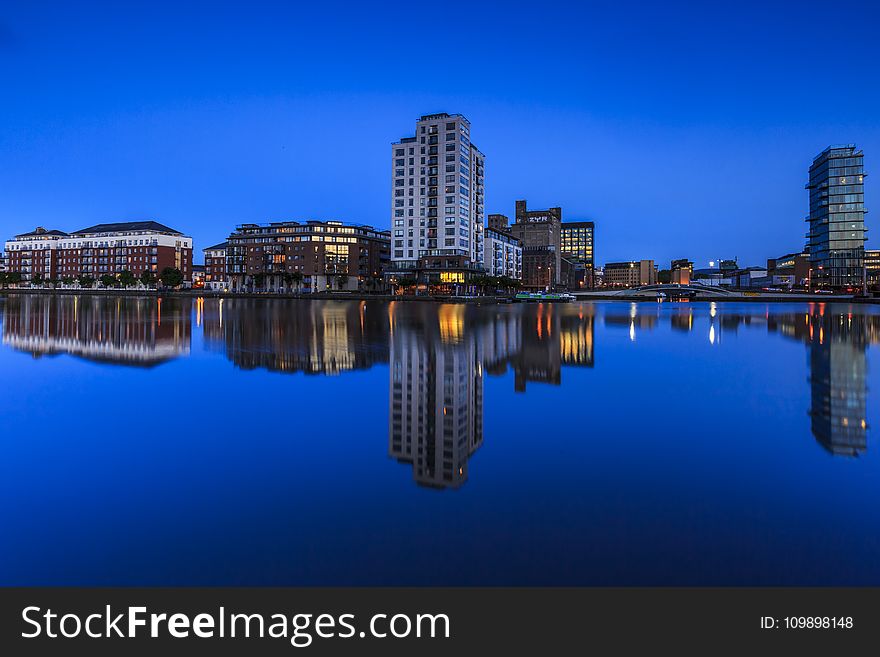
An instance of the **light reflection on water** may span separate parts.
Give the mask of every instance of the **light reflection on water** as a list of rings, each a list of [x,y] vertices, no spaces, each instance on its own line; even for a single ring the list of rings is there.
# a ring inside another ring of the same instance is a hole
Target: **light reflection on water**
[[[414,533],[402,543],[424,547],[428,529],[406,518],[414,510],[400,500],[414,484],[436,497],[442,489],[458,491],[429,501],[442,525],[482,533],[463,545],[460,538],[427,542],[437,559],[456,546],[464,552],[503,541],[537,556],[533,571],[518,558],[497,556],[493,568],[471,566],[425,576],[362,556],[361,570],[344,575],[332,554],[362,537],[316,521],[306,536],[288,537],[288,548],[302,558],[300,541],[330,549],[306,570],[289,566],[244,568],[244,583],[867,583],[879,583],[877,567],[827,568],[808,559],[792,572],[768,571],[758,561],[782,560],[792,538],[772,540],[765,526],[751,539],[748,559],[725,570],[686,561],[658,561],[649,544],[657,522],[632,513],[648,495],[661,495],[672,526],[686,517],[704,517],[665,539],[685,552],[699,549],[736,500],[759,504],[778,522],[791,523],[784,501],[765,498],[769,477],[746,447],[765,444],[768,458],[789,458],[786,467],[803,467],[803,480],[788,480],[787,496],[823,482],[847,502],[878,492],[875,479],[854,463],[870,461],[869,346],[880,342],[880,314],[875,307],[834,304],[542,304],[487,306],[417,302],[318,301],[11,295],[0,303],[4,366],[15,363],[17,377],[38,379],[49,400],[59,374],[69,370],[77,383],[65,398],[100,415],[107,411],[106,375],[123,397],[165,398],[143,417],[161,418],[162,426],[199,426],[215,437],[218,451],[211,456],[222,469],[240,469],[293,495],[307,494],[338,474],[326,463],[331,456],[352,485],[389,513],[377,523]],[[196,577],[180,565],[149,575],[120,565],[114,581],[157,583],[228,583],[229,576],[208,567]],[[294,450],[298,466],[283,476],[258,457],[238,463],[219,448],[243,443]],[[533,520],[514,530],[498,505],[512,504],[527,518],[537,502],[557,522],[573,522],[564,509],[584,506],[585,515],[568,534]],[[56,493],[27,445],[7,445],[7,468],[36,467],[28,483],[50,498]],[[11,559],[20,569],[0,571],[4,583],[36,581],[24,556],[36,535],[22,532]],[[175,438],[151,436],[173,448],[166,458],[193,466],[196,456],[174,454],[193,434],[169,429]],[[80,562],[49,581],[105,581]],[[664,492],[646,490],[662,470],[687,474]],[[861,516],[864,545],[877,545],[876,510]],[[408,485],[373,459],[379,448],[412,478]],[[37,369],[44,356],[75,356],[54,374]],[[480,523],[456,519],[460,499],[483,513]],[[735,476],[735,490],[713,491],[712,475]],[[148,482],[171,466],[146,463],[141,477]],[[596,548],[594,556],[568,554],[573,540]],[[22,414],[5,423],[7,437],[22,435]],[[808,357],[796,364],[783,344],[804,346]],[[816,461],[815,444],[848,468]],[[121,366],[94,379],[86,363]],[[214,473],[197,473],[209,489],[224,486]],[[742,438],[742,450],[731,441],[710,444],[727,431]],[[162,389],[175,381],[187,386],[172,396]],[[237,504],[266,503],[265,491]],[[12,359],[11,352],[32,354],[34,363]],[[269,532],[269,527],[250,518],[252,532]],[[706,496],[716,496],[717,509],[703,509]],[[661,457],[650,438],[668,443]],[[749,534],[742,518],[729,529]],[[549,533],[538,540],[527,535],[540,527]],[[612,529],[603,539],[593,533],[605,524]],[[36,402],[27,402],[29,418],[39,411]],[[334,385],[319,384],[317,377],[335,377]],[[65,439],[75,442],[82,437],[71,428]],[[208,528],[196,540],[217,539]],[[590,505],[598,498],[605,499],[601,512]],[[809,430],[813,444],[794,434]],[[374,418],[387,410],[384,429]],[[237,559],[253,556],[238,545]],[[274,496],[268,502],[283,510],[284,503]],[[82,478],[106,476],[97,468]],[[300,482],[305,462],[311,472]],[[100,447],[84,440],[85,451]]]

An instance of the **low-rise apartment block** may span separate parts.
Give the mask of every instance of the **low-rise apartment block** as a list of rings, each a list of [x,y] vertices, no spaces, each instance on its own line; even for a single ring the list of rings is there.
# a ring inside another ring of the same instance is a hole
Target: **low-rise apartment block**
[[[35,277],[46,280],[90,276],[96,279],[104,275],[117,275],[126,270],[137,276],[149,271],[157,276],[167,267],[179,269],[186,283],[192,281],[192,238],[155,221],[143,221],[100,224],[70,233],[59,230],[50,230],[40,227],[30,232],[17,235],[6,243],[8,271],[20,273],[24,281],[32,281]]]
[[[226,255],[226,271],[231,291],[245,291],[257,289],[272,291],[324,292],[329,290],[368,291],[379,290],[382,274],[389,260],[390,233],[369,226],[332,221],[309,220],[304,222],[286,221],[263,224],[240,224],[227,240]]]

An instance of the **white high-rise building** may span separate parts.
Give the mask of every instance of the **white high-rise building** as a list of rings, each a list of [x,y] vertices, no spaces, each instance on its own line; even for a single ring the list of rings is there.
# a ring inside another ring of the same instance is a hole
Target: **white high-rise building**
[[[485,157],[470,141],[470,123],[463,115],[440,113],[420,117],[416,124],[416,134],[392,144],[392,238],[391,253],[392,267],[399,270],[421,268],[421,258],[436,257],[430,266],[445,271],[446,276],[439,272],[438,282],[458,282],[458,275],[452,271],[483,268],[484,180]]]

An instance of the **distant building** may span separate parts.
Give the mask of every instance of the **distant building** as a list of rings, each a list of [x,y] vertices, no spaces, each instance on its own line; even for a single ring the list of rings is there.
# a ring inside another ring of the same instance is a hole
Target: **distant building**
[[[760,287],[768,285],[768,272],[765,267],[748,267],[743,269],[737,270],[735,274],[736,280],[735,286],[742,288]]]
[[[205,288],[205,274],[206,270],[205,265],[192,265],[193,272],[192,277],[192,286],[195,288]]]
[[[579,221],[577,222],[565,222],[561,224],[560,234],[561,238],[561,256],[571,261],[583,265],[583,280],[575,287],[593,287],[595,224],[590,221]],[[576,267],[572,269],[580,269]]]
[[[485,157],[470,140],[470,122],[460,114],[437,113],[422,116],[416,121],[415,136],[404,138],[391,145],[392,175],[391,221],[392,229],[391,257],[393,270],[415,272],[438,264],[442,270],[459,273],[480,271],[483,267],[484,193]],[[429,264],[425,258],[433,258]]]
[[[522,245],[520,241],[509,233],[500,229],[489,227],[485,231],[485,267],[488,274],[492,276],[502,276],[513,279],[521,280],[522,276],[523,256]]]
[[[505,214],[489,214],[487,220],[489,228],[506,232],[510,232],[509,219]]]
[[[790,281],[789,287],[803,287],[807,285],[810,274],[810,265],[809,254],[805,252],[788,254],[767,260],[767,271],[773,285],[785,285]]]
[[[635,287],[656,284],[656,268],[653,260],[641,260],[624,262],[608,263],[604,266],[604,286],[609,287]]]
[[[321,292],[331,290],[374,290],[380,286],[382,272],[388,261],[390,237],[388,231],[380,231],[369,226],[346,224],[339,221],[320,221],[310,220],[305,222],[287,221],[264,224],[241,224],[228,238],[226,269],[232,291],[263,289],[271,291],[296,290],[307,292]]]
[[[560,283],[562,276],[561,243],[562,210],[559,206],[542,210],[528,210],[526,200],[516,200],[516,221],[511,227],[511,233],[523,243],[523,286],[538,289],[550,288]]]
[[[711,267],[709,268],[699,268],[694,270],[692,276],[692,280],[704,285],[723,286],[732,286],[736,284],[736,277],[735,275],[736,269],[722,269]]]
[[[203,250],[205,265],[205,287],[212,290],[223,290],[228,289],[228,277],[226,272],[227,250],[228,242],[224,242],[204,249]]]
[[[808,188],[810,203],[808,245],[811,262],[810,287],[832,289],[862,287],[864,281],[865,239],[864,174],[863,153],[851,144],[843,146],[830,146],[817,156],[810,167]]]
[[[686,259],[679,259],[671,261],[670,272],[670,282],[676,284],[685,285],[689,286],[694,269],[694,263]]]
[[[137,277],[148,271],[158,276],[166,268],[176,268],[182,272],[185,283],[192,280],[192,238],[162,224],[151,221],[100,224],[70,233],[58,230],[49,230],[40,227],[31,232],[18,235],[6,242],[8,271],[21,273],[23,280],[27,281],[38,275],[46,280],[87,275],[97,279],[104,275],[117,275],[127,270]]]
[[[865,250],[865,259],[866,281],[869,286],[880,286],[880,250]]]

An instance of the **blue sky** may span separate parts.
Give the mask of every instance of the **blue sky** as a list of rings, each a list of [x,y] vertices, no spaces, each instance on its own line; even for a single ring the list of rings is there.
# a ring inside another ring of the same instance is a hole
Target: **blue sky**
[[[660,263],[686,256],[698,261],[735,256],[748,265],[802,247],[808,196],[803,187],[811,158],[830,143],[857,143],[867,158],[866,206],[879,206],[875,154],[880,153],[880,11],[869,3],[687,3],[674,0],[658,3],[456,3],[321,3],[5,2],[0,10],[0,230],[3,237],[40,225],[70,230],[105,221],[152,218],[194,235],[197,249],[223,240],[237,222],[330,217],[388,227],[390,187],[389,143],[411,132],[420,113],[461,112],[471,120],[473,140],[487,154],[487,211],[511,214],[517,197],[534,206],[562,205],[565,218],[597,221],[597,261],[652,257]],[[444,37],[416,43],[408,36],[411,24],[438,23]]]

